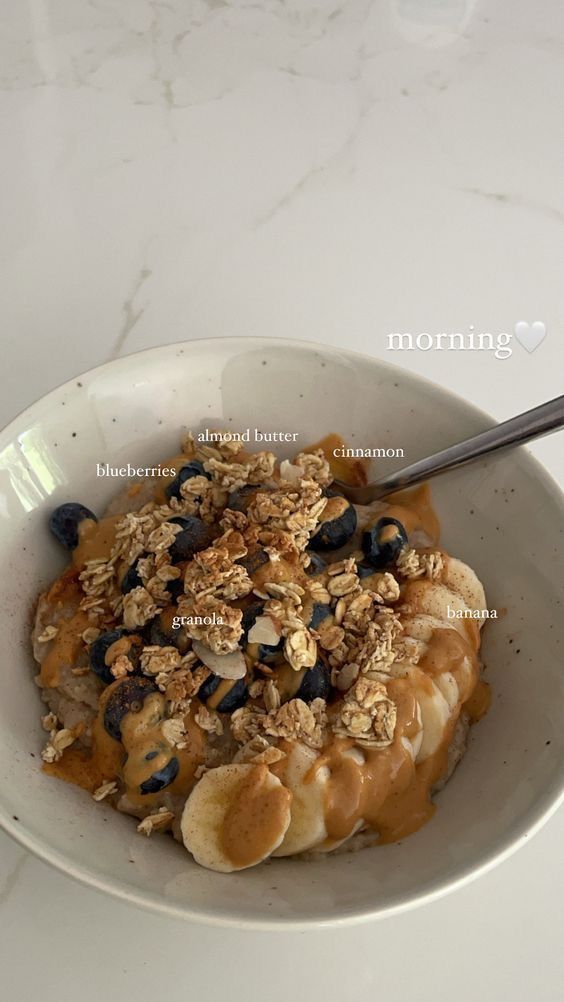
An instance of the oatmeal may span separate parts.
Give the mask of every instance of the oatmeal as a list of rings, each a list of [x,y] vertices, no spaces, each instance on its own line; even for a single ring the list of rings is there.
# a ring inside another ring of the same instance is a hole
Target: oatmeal
[[[201,445],[186,432],[180,455],[162,465],[171,476],[149,477],[127,487],[100,520],[81,503],[62,504],[51,516],[50,529],[71,554],[70,565],[38,600],[33,639],[46,735],[42,767],[47,774],[82,786],[95,799],[137,818],[139,834],[171,833],[204,866],[225,872],[258,864],[269,857],[321,853],[402,839],[428,821],[435,809],[432,796],[448,778],[465,748],[468,726],[487,710],[488,688],[481,678],[479,613],[487,604],[475,572],[438,546],[439,529],[426,486],[365,507],[354,506],[333,487],[334,477],[364,483],[364,464],[332,456],[339,437],[334,435],[280,463],[272,451],[247,452],[243,443],[226,434]]]

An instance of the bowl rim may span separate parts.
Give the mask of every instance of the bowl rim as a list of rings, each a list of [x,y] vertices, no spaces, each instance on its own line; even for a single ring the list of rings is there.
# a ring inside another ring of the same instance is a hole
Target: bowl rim
[[[541,805],[534,823],[527,825],[525,818],[516,825],[514,832],[484,855],[482,863],[465,865],[454,877],[444,879],[437,887],[412,894],[404,900],[382,906],[364,907],[340,915],[312,914],[309,918],[276,917],[266,914],[260,918],[242,917],[232,908],[215,915],[214,910],[195,909],[162,898],[153,892],[138,892],[125,882],[106,879],[97,872],[70,862],[63,853],[46,845],[9,816],[0,800],[0,828],[16,842],[56,870],[88,887],[149,911],[214,927],[227,927],[248,930],[310,931],[316,929],[344,927],[398,915],[435,901],[474,881],[510,857],[544,826],[564,802],[564,765],[560,787],[554,791],[545,791],[539,799]],[[347,348],[303,339],[254,336],[222,337],[174,341],[138,350],[94,366],[63,381],[17,413],[0,432],[0,449],[16,433],[23,418],[40,405],[48,406],[61,392],[72,388],[82,379],[88,381],[110,369],[117,368],[129,359],[147,355],[168,355],[172,349],[187,348],[196,344],[205,348],[220,344],[238,346],[242,349],[247,345],[275,346],[300,350],[314,350],[336,357],[348,357],[365,362],[391,374],[401,374],[403,379],[423,386],[459,408],[465,408],[469,416],[483,422],[485,427],[495,422],[489,414],[450,390],[428,378],[374,356]],[[514,450],[520,454],[526,469],[560,505],[564,512],[564,494],[552,476],[524,445]]]

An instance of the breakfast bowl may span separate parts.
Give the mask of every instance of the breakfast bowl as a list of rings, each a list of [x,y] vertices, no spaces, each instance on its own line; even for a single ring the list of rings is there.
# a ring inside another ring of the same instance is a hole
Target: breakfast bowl
[[[20,414],[0,435],[1,535],[4,571],[0,584],[4,642],[3,697],[0,707],[0,821],[7,832],[42,859],[96,889],[167,914],[204,922],[253,928],[336,925],[390,915],[424,903],[477,877],[523,844],[560,805],[564,786],[564,677],[561,666],[564,632],[561,606],[563,495],[524,448],[450,473],[432,482],[432,498],[441,523],[441,544],[471,565],[485,586],[491,618],[484,627],[482,657],[492,696],[491,709],[471,734],[468,750],[448,785],[436,796],[437,810],[428,824],[402,841],[315,859],[274,859],[251,869],[226,874],[203,869],[172,838],[141,838],[132,820],[74,786],[58,781],[41,770],[42,712],[29,638],[36,596],[63,570],[64,558],[46,527],[53,507],[74,499],[101,513],[123,484],[107,471],[151,466],[177,451],[180,428],[248,428],[279,443],[274,447],[281,458],[291,458],[298,442],[304,446],[337,431],[349,445],[382,450],[371,470],[384,474],[485,429],[492,421],[470,405],[429,382],[373,359],[340,349],[294,341],[234,338],[180,343],[152,349],[108,363],[62,385]]]

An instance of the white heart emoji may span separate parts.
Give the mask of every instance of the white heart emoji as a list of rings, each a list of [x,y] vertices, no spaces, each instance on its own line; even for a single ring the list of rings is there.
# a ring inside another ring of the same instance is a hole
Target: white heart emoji
[[[516,337],[520,344],[530,353],[536,350],[544,339],[547,333],[545,324],[541,321],[534,321],[531,325],[526,321],[520,321],[515,324],[514,331]]]

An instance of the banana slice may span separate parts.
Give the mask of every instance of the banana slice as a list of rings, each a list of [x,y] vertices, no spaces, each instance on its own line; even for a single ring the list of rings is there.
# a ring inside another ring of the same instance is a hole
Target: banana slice
[[[355,834],[365,823],[363,819],[358,820],[354,828],[344,839],[329,839],[325,822],[325,800],[327,788],[330,778],[330,770],[322,765],[306,783],[305,778],[310,771],[318,756],[316,752],[301,744],[295,744],[284,763],[283,783],[292,791],[291,821],[283,841],[279,848],[273,852],[272,856],[285,856],[314,850],[318,852],[329,852],[340,846]],[[343,757],[350,757],[361,765],[365,762],[365,757],[361,749],[353,747],[342,752]]]
[[[451,671],[444,671],[434,677],[433,681],[444,697],[451,712],[457,707],[460,696],[458,683]]]
[[[483,586],[474,571],[467,565],[457,558],[449,557],[446,562],[442,580],[450,589],[461,597],[469,608],[473,610],[486,610],[486,598]],[[485,620],[477,620],[481,627]]]
[[[219,872],[231,872],[257,865],[273,853],[281,845],[291,820],[291,794],[266,765],[240,764],[229,764],[212,769],[204,774],[187,799],[181,820],[181,833],[184,844],[200,865]]]
[[[285,856],[307,851],[325,840],[327,836],[324,813],[325,793],[329,776],[328,768],[323,766],[318,769],[310,781],[305,782],[305,777],[311,769],[318,756],[314,750],[300,743],[295,743],[284,761],[282,777],[284,784],[292,793],[291,816],[290,823],[279,847],[273,852],[273,856]]]
[[[436,618],[455,629],[464,637],[468,639],[468,619],[453,617],[449,618],[448,610],[464,613],[469,608],[461,597],[456,593],[442,584],[420,581],[416,581],[409,584],[406,594],[406,602],[414,607],[417,614],[426,614]]]
[[[403,620],[403,636],[427,643],[430,641],[435,630],[444,627],[443,621],[433,616],[426,614],[418,614],[420,615],[408,616]]]
[[[416,759],[417,764],[422,762],[434,753],[443,741],[446,729],[450,716],[450,710],[449,705],[443,694],[434,682],[427,678],[427,685],[417,685],[417,700],[421,710],[423,738]]]
[[[402,739],[404,746],[409,745],[409,750],[414,761],[416,762],[420,753],[424,735],[422,714],[419,702],[417,702],[417,716],[419,727],[419,729],[416,734],[410,737],[404,736]]]
[[[392,665],[391,674],[396,677],[404,677],[410,680],[419,708],[421,724],[421,730],[409,741],[412,745],[414,760],[418,763],[423,761],[435,752],[443,740],[447,724],[451,715],[451,706],[438,684],[440,676],[436,676],[435,681],[418,668],[407,662],[398,662]],[[451,699],[453,692],[452,687],[447,690]]]
[[[428,615],[423,614],[405,619],[403,637],[408,643],[412,640],[415,645],[414,649],[419,655],[418,665],[422,664],[429,642],[438,631],[444,632],[450,630],[456,630],[452,620],[447,624],[435,617]],[[455,675],[449,672],[444,672],[434,675],[434,680],[445,696],[451,709],[457,704],[462,695],[462,699],[467,698],[474,681],[474,671],[471,657],[465,657],[457,662]],[[403,662],[398,660],[397,664],[401,667]],[[441,682],[442,677],[446,674],[447,678]],[[467,634],[463,633],[464,639],[468,639]],[[423,638],[416,640],[415,637]]]
[[[316,853],[327,853],[339,848],[352,838],[358,831],[364,827],[365,823],[363,819],[359,819],[348,836],[342,839],[328,839],[314,847]]]

